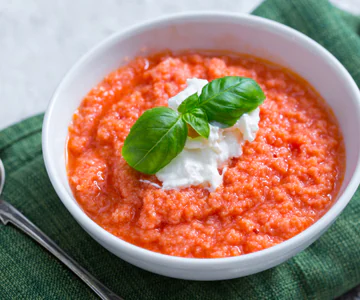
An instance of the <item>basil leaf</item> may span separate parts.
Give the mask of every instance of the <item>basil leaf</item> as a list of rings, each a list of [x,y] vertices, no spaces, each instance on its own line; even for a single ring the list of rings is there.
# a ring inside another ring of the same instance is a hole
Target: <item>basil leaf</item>
[[[200,135],[208,139],[210,131],[210,127],[208,123],[208,119],[206,113],[202,110],[200,108],[196,108],[182,115],[183,120],[187,123]]]
[[[222,78],[216,79],[212,81],[203,88],[199,100],[199,107],[205,111],[208,117],[209,122],[216,122],[219,126],[218,122],[223,127],[232,127],[242,115],[253,110],[263,103],[265,95],[259,85],[253,80],[249,78],[234,76],[228,76]]]
[[[128,164],[135,169],[146,174],[154,174],[165,166],[183,150],[186,140],[188,131],[186,123],[177,112],[167,107],[158,107],[148,110],[143,113],[132,127],[124,143],[122,150],[122,155]]]
[[[178,108],[178,111],[181,113],[186,113],[190,111],[199,105],[199,97],[197,93],[194,93],[183,101]]]

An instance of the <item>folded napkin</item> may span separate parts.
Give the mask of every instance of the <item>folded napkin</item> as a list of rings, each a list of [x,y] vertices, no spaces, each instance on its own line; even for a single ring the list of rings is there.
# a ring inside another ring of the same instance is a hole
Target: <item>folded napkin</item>
[[[51,185],[44,167],[41,148],[41,138],[42,114],[24,121],[0,132],[0,156],[4,162],[7,173],[4,197],[22,212],[75,259],[111,289],[126,299],[324,299],[329,299],[340,295],[360,283],[360,189],[356,194],[346,209],[328,232],[310,247],[287,262],[277,267],[259,274],[233,280],[214,282],[200,282],[171,279],[144,271],[125,262],[108,252],[83,231],[61,203]],[[70,271],[40,246],[11,225],[0,227],[0,299],[97,299],[93,292]],[[332,52],[345,66],[360,86],[360,39],[358,35],[360,20],[334,8],[325,0],[299,0],[295,1],[268,0],[253,13],[286,24],[301,31],[316,40]]]

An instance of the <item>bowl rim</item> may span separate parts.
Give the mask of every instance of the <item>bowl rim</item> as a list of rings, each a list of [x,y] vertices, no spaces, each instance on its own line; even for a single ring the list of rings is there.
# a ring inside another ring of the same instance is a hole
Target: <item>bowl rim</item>
[[[88,217],[75,200],[69,195],[55,171],[55,165],[49,151],[49,129],[51,125],[51,118],[54,113],[54,106],[64,87],[72,80],[77,69],[97,54],[118,41],[128,36],[162,26],[190,21],[208,21],[215,18],[215,22],[228,20],[246,22],[252,25],[266,27],[301,40],[309,45],[312,50],[331,63],[345,80],[350,91],[357,100],[355,104],[357,108],[357,114],[360,118],[360,92],[352,77],[345,68],[329,51],[307,36],[292,28],[277,22],[257,16],[243,13],[202,11],[200,12],[186,12],[170,14],[136,24],[114,33],[100,42],[83,55],[70,69],[65,75],[56,89],[50,101],[44,117],[42,137],[42,147],[45,165],[52,184],[59,198],[78,223],[98,241],[100,241],[125,254],[143,261],[149,260],[153,263],[160,265],[173,266],[184,269],[215,267],[237,265],[242,262],[252,263],[260,258],[270,257],[275,254],[287,253],[301,245],[304,241],[310,241],[320,232],[326,229],[336,219],[351,199],[357,189],[360,182],[360,153],[357,154],[356,168],[348,184],[342,194],[329,210],[318,220],[305,230],[293,237],[277,245],[255,252],[232,257],[216,258],[190,258],[180,257],[154,252],[127,242],[115,236],[108,232]]]

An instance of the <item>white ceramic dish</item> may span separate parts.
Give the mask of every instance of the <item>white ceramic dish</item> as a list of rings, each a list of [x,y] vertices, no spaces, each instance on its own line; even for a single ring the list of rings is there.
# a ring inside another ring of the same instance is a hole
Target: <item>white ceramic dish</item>
[[[235,278],[259,272],[282,263],[307,247],[324,233],[345,207],[356,190],[360,181],[360,96],[357,86],[346,70],[328,51],[306,36],[290,28],[275,22],[254,16],[238,14],[205,12],[174,15],[141,24],[111,36],[85,55],[66,75],[53,96],[45,116],[43,127],[43,152],[47,170],[55,190],[66,207],[77,221],[93,238],[110,251],[121,258],[141,268],[160,274],[177,278],[199,280],[215,280]],[[164,49],[177,50],[199,49],[218,50],[225,50],[249,54],[264,58],[291,69],[309,81],[333,109],[343,132],[346,147],[347,165],[345,176],[338,198],[330,210],[319,220],[305,231],[289,240],[271,248],[258,252],[237,257],[213,259],[197,259],[174,257],[152,252],[130,244],[112,235],[93,222],[79,207],[72,194],[67,180],[65,164],[65,145],[68,126],[75,110],[85,95],[110,72],[125,64],[124,58],[131,58],[137,55],[164,50]]]

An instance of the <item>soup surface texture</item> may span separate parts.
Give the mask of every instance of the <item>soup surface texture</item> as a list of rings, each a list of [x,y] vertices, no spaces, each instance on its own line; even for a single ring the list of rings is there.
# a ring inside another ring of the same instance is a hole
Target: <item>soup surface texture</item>
[[[75,114],[69,128],[68,149],[68,178],[74,195],[79,204],[89,217],[106,230],[124,240],[150,250],[170,255],[186,257],[209,258],[235,256],[261,250],[282,242],[300,233],[320,218],[331,206],[340,186],[345,166],[345,157],[342,137],[334,117],[319,95],[303,80],[289,71],[261,60],[247,56],[189,53],[175,54],[167,52],[147,57],[139,57],[109,75],[84,98]],[[156,106],[167,106],[167,100],[185,88],[187,78],[201,78],[210,80],[228,75],[251,77],[259,83],[267,97],[260,109],[260,128],[254,142],[244,144],[242,156],[231,160],[224,175],[223,184],[212,193],[201,187],[194,187],[178,190],[163,190],[140,180],[149,180],[161,185],[155,176],[141,174],[127,165],[121,154],[122,145],[132,125],[144,111]]]

